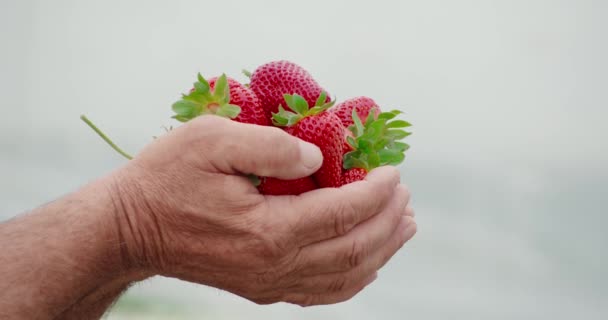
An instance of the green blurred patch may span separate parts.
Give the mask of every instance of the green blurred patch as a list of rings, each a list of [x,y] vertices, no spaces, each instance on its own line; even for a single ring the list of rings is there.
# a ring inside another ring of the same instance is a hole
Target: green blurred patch
[[[147,319],[194,319],[194,310],[192,310],[183,304],[176,301],[151,297],[147,297],[136,295],[131,295],[127,293],[119,299],[106,315],[105,319],[109,320],[136,319],[144,319],[143,316]],[[197,313],[197,318],[201,316],[200,309]]]

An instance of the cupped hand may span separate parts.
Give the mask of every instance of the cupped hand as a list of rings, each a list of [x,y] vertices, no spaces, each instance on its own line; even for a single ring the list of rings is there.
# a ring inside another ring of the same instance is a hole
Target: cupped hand
[[[310,175],[319,168],[323,160],[318,148],[289,135],[278,128],[242,124],[214,116],[201,116],[157,139],[114,175],[114,201],[118,207],[116,220],[123,245],[122,255],[126,268],[142,270],[152,275],[158,274],[207,285],[232,292],[257,303],[291,302],[302,306],[335,303],[348,300],[376,278],[377,271],[417,232],[412,210],[408,205],[409,191],[401,184],[398,171],[390,166],[371,171],[365,180],[336,188],[319,189],[297,196],[262,196],[245,175],[250,174],[287,179],[293,179]]]

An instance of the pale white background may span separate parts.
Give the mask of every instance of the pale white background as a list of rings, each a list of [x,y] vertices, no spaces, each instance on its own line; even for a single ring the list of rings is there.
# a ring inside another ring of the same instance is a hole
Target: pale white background
[[[380,273],[378,281],[349,303],[304,309],[288,305],[259,306],[215,289],[158,277],[135,287],[125,295],[109,318],[238,319],[600,319],[608,315],[607,243],[608,149],[606,126],[608,115],[608,1],[313,1],[0,1],[0,221],[69,192],[125,163],[77,119],[85,112],[126,149],[134,153],[162,131],[161,125],[170,125],[170,104],[191,85],[197,71],[212,77],[223,71],[238,78],[241,67],[251,69],[272,59],[290,59],[309,69],[321,84],[340,99],[366,94],[388,108],[399,107],[414,125],[411,151],[402,168],[403,179],[411,186],[420,233]]]

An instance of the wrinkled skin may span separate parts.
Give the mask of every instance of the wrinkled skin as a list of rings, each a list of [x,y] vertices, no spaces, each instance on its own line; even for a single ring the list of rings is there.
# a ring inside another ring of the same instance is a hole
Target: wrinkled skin
[[[118,212],[116,222],[124,245],[121,253],[125,269],[140,270],[150,275],[158,274],[207,285],[226,290],[260,304],[284,301],[304,306],[342,302],[351,298],[377,277],[377,271],[417,232],[412,209],[408,206],[409,192],[400,182],[398,171],[391,167],[379,168],[370,172],[365,179],[339,188],[318,189],[298,196],[262,196],[243,174],[251,173],[261,176],[291,179],[308,176],[320,167],[322,160],[319,150],[276,128],[241,124],[213,116],[203,116],[189,122],[154,141],[114,176],[114,201]]]

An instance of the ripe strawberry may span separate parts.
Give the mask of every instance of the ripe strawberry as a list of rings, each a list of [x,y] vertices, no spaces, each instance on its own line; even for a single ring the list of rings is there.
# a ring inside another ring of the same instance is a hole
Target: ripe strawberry
[[[286,127],[285,131],[303,140],[317,145],[320,149],[323,155],[323,162],[321,168],[312,176],[320,187],[338,187],[342,185],[342,169],[344,129],[338,117],[332,113],[325,112],[333,103],[325,103],[326,99],[326,95],[324,91],[318,98],[313,108],[309,108],[308,102],[301,95],[283,95],[287,105],[293,112],[287,111],[281,106],[279,106],[279,112],[273,115],[273,121],[275,125]]]
[[[371,111],[373,110],[375,119],[380,113],[380,109],[373,99],[366,97],[362,96],[346,100],[338,104],[329,110],[338,116],[342,122],[344,126],[348,128],[350,126],[354,123],[352,115],[355,109],[360,119],[366,119]]]
[[[258,98],[252,90],[232,78],[227,78],[230,89],[230,103],[241,107],[241,112],[234,120],[238,122],[245,123],[270,126],[272,122],[267,118]],[[209,84],[212,90],[219,78],[216,77],[209,79]]]
[[[180,121],[185,122],[197,116],[205,114],[213,114],[230,118],[238,122],[262,125],[270,125],[270,122],[265,115],[264,111],[261,107],[260,102],[256,95],[252,91],[235,80],[228,78],[224,75],[207,81],[199,73],[198,78],[198,82],[194,83],[194,87],[188,95],[183,95],[182,99],[173,105],[173,109],[177,114],[173,117]]]
[[[288,94],[292,95],[297,94],[303,97],[307,101],[309,106],[313,106],[322,92],[327,92],[312,77],[306,70],[292,62],[286,61],[275,61],[263,65],[257,68],[251,76],[250,87],[260,99],[261,104],[269,118],[278,111],[279,106],[284,102],[284,94]],[[324,102],[330,101],[328,96]]]
[[[342,177],[343,179],[343,184],[347,184],[358,181],[363,180],[366,176],[368,171],[366,169],[360,168],[350,168],[352,169],[345,170]]]
[[[261,179],[261,184],[257,187],[261,194],[270,195],[298,195],[318,188],[311,176],[298,179],[290,180],[282,180],[274,178],[267,177]]]

